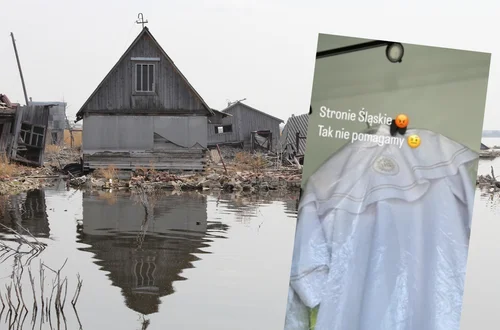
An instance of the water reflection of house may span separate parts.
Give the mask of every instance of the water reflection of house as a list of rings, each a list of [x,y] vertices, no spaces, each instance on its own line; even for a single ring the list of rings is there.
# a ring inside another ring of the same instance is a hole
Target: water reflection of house
[[[195,255],[205,253],[203,249],[209,246],[211,233],[220,229],[221,224],[208,224],[207,219],[207,203],[205,195],[180,195],[162,196],[160,200],[156,201],[152,215],[145,224],[146,214],[145,208],[126,194],[118,196],[113,204],[97,195],[89,193],[83,193],[83,226],[80,230],[79,241],[91,246],[83,249],[95,254],[96,263],[106,272],[114,285],[121,288],[127,306],[136,312],[147,315],[158,311],[161,297],[172,294],[174,281],[184,280],[180,273],[185,269],[194,267],[192,263],[200,258]]]
[[[228,196],[219,198],[217,204],[221,206],[222,213],[231,213],[238,222],[248,222],[260,216],[260,208],[263,206],[270,205],[276,203],[283,203],[285,213],[292,217],[296,217],[298,206],[298,196],[291,195],[285,196],[269,195],[271,196],[257,196],[259,195],[233,197],[229,195]]]
[[[23,228],[27,229],[34,237],[49,237],[50,231],[48,217],[46,209],[45,194],[44,190],[34,190],[23,194],[11,196],[3,196],[2,205],[2,211],[0,214],[0,222],[5,225],[21,233],[23,232]],[[5,228],[0,228],[0,232],[6,233]]]

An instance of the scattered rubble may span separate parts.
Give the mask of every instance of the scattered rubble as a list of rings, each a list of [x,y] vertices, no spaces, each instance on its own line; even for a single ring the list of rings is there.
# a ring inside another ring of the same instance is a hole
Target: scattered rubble
[[[476,182],[476,186],[482,189],[483,191],[486,190],[490,192],[495,192],[500,191],[500,181],[497,180],[495,175],[493,166],[491,166],[491,174],[482,175],[478,175]]]
[[[489,174],[485,175],[479,175],[477,179],[476,184],[478,187],[484,190],[485,189],[489,190],[491,192],[495,192],[500,191],[500,181],[498,181],[493,177]]]
[[[138,171],[133,173],[129,180],[123,180],[103,177],[97,178],[91,175],[74,178],[70,179],[70,185],[74,187],[90,187],[100,189],[129,189],[162,190],[188,191],[199,190],[216,190],[228,192],[243,192],[250,193],[266,191],[288,191],[292,190],[296,191],[300,189],[301,181],[301,172],[286,170],[284,171],[268,171],[259,173],[248,171],[236,172],[229,174],[221,174],[216,172],[195,174],[177,175],[166,172],[148,171]]]
[[[481,150],[479,155],[481,159],[482,158],[495,158],[500,157],[500,149],[496,148],[490,148],[492,149],[482,150]]]
[[[230,147],[220,147],[221,154],[216,149],[209,152],[208,161],[208,167],[204,173],[197,172],[192,174],[178,174],[166,171],[157,171],[153,169],[141,169],[131,172],[119,172],[112,168],[101,169],[89,175],[70,179],[69,184],[74,187],[83,187],[97,189],[136,189],[156,191],[160,190],[183,191],[209,191],[240,192],[249,194],[273,191],[286,192],[299,190],[301,185],[301,169],[293,166],[277,166],[278,157],[270,153],[266,154],[260,153],[251,153],[238,148]]]
[[[62,147],[54,145],[51,145],[46,148],[44,155],[44,166],[56,169],[60,171],[65,165],[73,163],[80,163],[80,152],[79,148]]]
[[[0,180],[0,195],[14,194],[18,194],[22,192],[31,190],[43,187],[45,183],[40,180],[36,179],[26,179],[20,178],[18,179],[14,179],[6,181],[4,180]]]
[[[47,186],[52,184],[52,180],[62,178],[65,174],[60,171],[67,163],[77,162],[79,158],[79,154],[77,150],[68,148],[49,145],[46,149],[44,155],[44,167],[34,167],[8,161],[5,155],[0,157],[0,195],[15,194]]]

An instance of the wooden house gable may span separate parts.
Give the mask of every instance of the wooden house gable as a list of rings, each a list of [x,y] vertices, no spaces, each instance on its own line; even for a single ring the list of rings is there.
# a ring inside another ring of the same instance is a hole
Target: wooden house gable
[[[77,120],[83,119],[83,113],[122,114],[162,114],[181,115],[186,114],[213,115],[213,112],[180,71],[154,38],[146,27],[139,35],[77,113]]]

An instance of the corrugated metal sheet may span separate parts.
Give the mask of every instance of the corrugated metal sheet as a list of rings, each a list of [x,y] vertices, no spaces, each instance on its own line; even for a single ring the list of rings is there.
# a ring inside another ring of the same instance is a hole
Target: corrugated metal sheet
[[[303,114],[296,116],[292,115],[288,120],[283,130],[281,138],[282,149],[295,151],[296,147],[296,133],[299,132],[300,136],[307,137],[307,133],[309,114]],[[300,155],[304,155],[306,146],[306,138],[301,138],[299,144],[299,149],[296,153]]]

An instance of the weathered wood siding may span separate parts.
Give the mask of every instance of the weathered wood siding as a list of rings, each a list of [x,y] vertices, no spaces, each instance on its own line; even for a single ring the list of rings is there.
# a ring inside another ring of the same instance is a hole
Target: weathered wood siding
[[[5,155],[6,155],[9,150],[9,147],[11,144],[12,139],[13,135],[11,131],[11,130],[13,123],[13,118],[1,118],[0,116],[0,156]]]
[[[202,170],[205,165],[205,149],[207,145],[207,118],[198,116],[188,117],[156,116],[102,116],[92,115],[85,118],[83,134],[83,150],[84,166],[89,169],[102,168],[112,165],[118,168],[127,169],[142,167],[154,167],[158,169],[193,170]]]
[[[123,60],[114,70],[103,84],[98,92],[89,101],[83,111],[132,111],[137,114],[142,113],[181,113],[190,112],[194,114],[207,115],[207,111],[203,106],[201,101],[190,89],[186,83],[162,53],[150,36],[146,32],[138,42],[125,56]],[[155,90],[152,94],[146,93],[135,93],[135,67],[136,63],[155,64]],[[142,57],[159,58],[160,62],[152,61],[144,62],[131,60],[132,57]]]
[[[50,110],[48,106],[37,105],[35,106],[24,106],[22,114],[22,122],[47,128],[48,127]]]
[[[251,136],[251,131],[266,130],[270,130],[273,135],[272,149],[275,150],[276,145],[280,135],[280,131],[279,127],[280,121],[267,115],[254,110],[241,103],[239,103],[227,109],[223,112],[233,115],[222,119],[223,125],[233,124],[232,133],[227,133],[215,134],[215,130],[215,126],[223,126],[221,125],[209,125],[214,127],[209,127],[209,144],[219,143],[223,140],[227,140],[224,142],[243,142],[245,146],[250,146]]]
[[[238,118],[234,116],[230,116],[221,119],[218,123],[212,124],[208,124],[208,144],[211,145],[226,143],[233,143],[243,141],[240,138],[239,129]],[[216,128],[222,126],[226,125],[232,125],[232,132],[224,133],[216,133]]]

